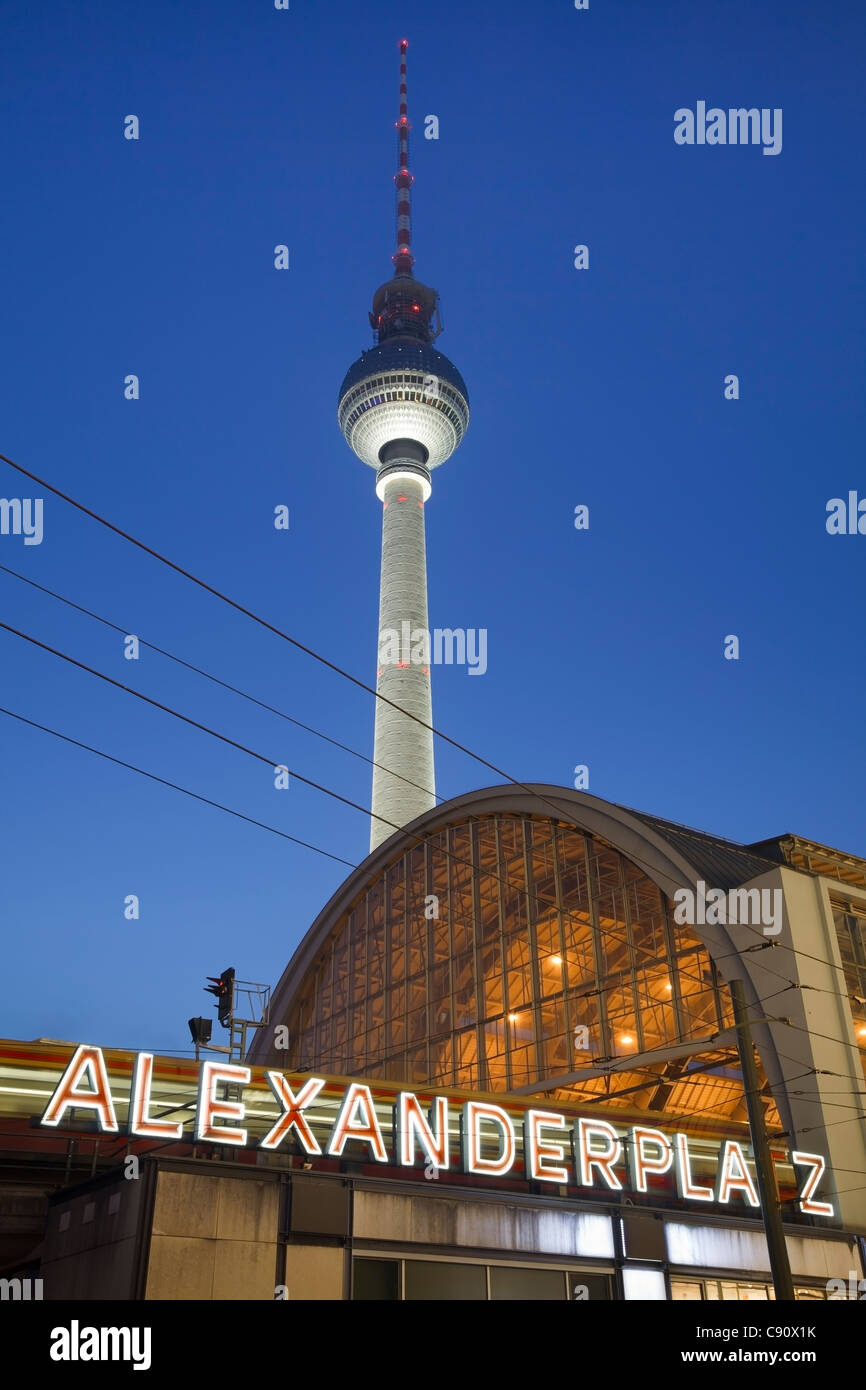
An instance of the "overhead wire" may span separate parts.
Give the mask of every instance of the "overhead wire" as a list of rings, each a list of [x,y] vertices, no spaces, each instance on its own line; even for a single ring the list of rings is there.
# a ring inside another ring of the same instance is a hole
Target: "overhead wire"
[[[273,826],[233,809],[171,781],[114,756],[63,733],[4,707],[0,707],[0,713],[51,735],[65,742],[185,795],[309,850],[354,869],[356,865],[338,855],[289,834]]]
[[[140,644],[179,665],[303,730],[374,767],[387,772],[400,781],[440,800],[436,793],[376,762],[359,751],[290,715],[284,711],[233,685],[210,672],[140,636],[135,634]],[[40,584],[6,565],[0,564],[0,570],[124,636],[131,635],[131,628],[119,625],[92,610],[45,586]]]

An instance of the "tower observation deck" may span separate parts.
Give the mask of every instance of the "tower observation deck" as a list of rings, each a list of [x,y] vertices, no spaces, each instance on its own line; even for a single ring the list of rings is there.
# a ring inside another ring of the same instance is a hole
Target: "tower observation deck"
[[[354,454],[376,471],[376,492],[383,510],[377,687],[372,796],[371,851],[396,830],[436,805],[430,665],[432,652],[428,625],[424,507],[432,492],[431,473],[457,449],[469,422],[468,392],[460,372],[432,344],[441,331],[437,291],[415,279],[411,221],[411,188],[406,67],[407,40],[400,40],[400,86],[396,188],[396,245],[393,276],[376,290],[369,319],[377,341],[349,368],[339,392],[339,425]]]

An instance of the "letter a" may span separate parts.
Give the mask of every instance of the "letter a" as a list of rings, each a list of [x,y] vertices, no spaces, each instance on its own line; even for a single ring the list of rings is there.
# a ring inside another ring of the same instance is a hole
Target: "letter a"
[[[694,114],[690,109],[680,108],[675,113],[675,127],[674,138],[676,143],[680,145],[694,145]]]
[[[674,922],[679,925],[694,925],[695,903],[694,894],[691,889],[683,888],[675,891],[674,900],[676,905],[674,913]]]
[[[845,502],[840,498],[834,498],[829,500],[826,506],[827,513],[833,513],[827,516],[826,529],[829,535],[847,534],[847,510]]]
[[[68,1361],[70,1357],[70,1348],[71,1334],[69,1329],[65,1327],[56,1327],[51,1334],[52,1344],[49,1352],[50,1358],[56,1361]]]
[[[82,1045],[76,1051],[51,1098],[41,1120],[42,1125],[52,1127],[59,1125],[67,1109],[82,1108],[95,1111],[99,1128],[103,1133],[117,1133],[118,1126],[106,1067],[102,1051],[99,1047]],[[90,1089],[82,1091],[79,1086],[86,1077]]]

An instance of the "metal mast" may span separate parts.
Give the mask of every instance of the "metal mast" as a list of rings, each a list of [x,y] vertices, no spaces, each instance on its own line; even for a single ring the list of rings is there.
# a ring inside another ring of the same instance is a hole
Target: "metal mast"
[[[409,169],[409,135],[411,127],[408,117],[408,100],[406,55],[409,40],[403,39],[400,43],[399,117],[396,125],[398,133],[398,170],[394,177],[397,193],[396,226],[396,251],[392,258],[395,266],[395,273],[411,275],[415,257],[411,253],[411,191],[413,177]]]

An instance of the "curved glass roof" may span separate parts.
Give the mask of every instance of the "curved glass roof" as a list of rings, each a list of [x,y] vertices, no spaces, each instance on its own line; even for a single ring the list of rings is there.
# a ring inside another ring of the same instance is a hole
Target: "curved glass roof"
[[[641,866],[603,838],[557,818],[491,807],[428,830],[420,843],[407,831],[381,846],[367,873],[307,938],[278,992],[272,1022],[286,1025],[290,1046],[272,1059],[290,1069],[478,1090],[520,1092],[635,1111],[684,1116],[707,1109],[716,1121],[743,1119],[743,1092],[728,994],[708,951],[691,926],[676,924],[671,900]],[[770,1124],[778,1122],[772,1098],[766,1095]]]

